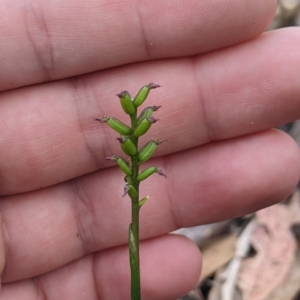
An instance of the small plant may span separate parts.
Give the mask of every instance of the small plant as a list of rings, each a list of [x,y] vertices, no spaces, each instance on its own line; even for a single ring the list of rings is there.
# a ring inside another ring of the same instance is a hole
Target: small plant
[[[149,198],[149,196],[140,199],[139,194],[139,183],[155,173],[167,177],[161,169],[153,166],[147,168],[140,172],[139,170],[140,164],[149,160],[158,145],[165,141],[155,139],[148,142],[139,150],[139,138],[147,132],[153,124],[159,121],[151,115],[161,107],[159,106],[151,106],[144,108],[138,116],[137,111],[138,107],[143,104],[151,90],[161,86],[151,83],[142,87],[133,99],[127,91],[121,91],[118,95],[122,107],[125,113],[130,116],[131,126],[128,126],[117,119],[112,117],[104,117],[95,119],[101,123],[105,123],[121,135],[117,139],[120,143],[122,151],[129,157],[128,162],[122,158],[114,155],[105,159],[116,162],[121,169],[125,174],[124,181],[125,179],[124,196],[128,194],[131,199],[132,207],[132,220],[129,226],[129,235],[128,239],[131,276],[131,300],[141,300],[140,283],[139,241],[139,212],[141,208]]]

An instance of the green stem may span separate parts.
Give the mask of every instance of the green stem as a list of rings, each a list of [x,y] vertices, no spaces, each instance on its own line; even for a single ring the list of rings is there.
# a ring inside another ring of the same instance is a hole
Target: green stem
[[[140,271],[139,248],[139,212],[140,208],[139,203],[139,183],[136,178],[137,178],[139,171],[139,167],[138,154],[131,156],[132,170],[132,174],[131,179],[133,187],[137,190],[137,197],[131,198],[132,206],[132,221],[129,227],[129,248],[130,258],[131,280],[131,300],[141,300],[140,283]],[[131,117],[131,125],[133,130],[136,128],[136,114]],[[138,138],[134,137],[130,138],[138,150]]]

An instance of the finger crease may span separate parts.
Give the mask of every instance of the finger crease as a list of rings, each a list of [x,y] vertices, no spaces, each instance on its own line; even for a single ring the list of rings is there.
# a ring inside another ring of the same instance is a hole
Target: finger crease
[[[93,149],[96,147],[92,147],[88,140],[89,140],[86,134],[85,126],[82,122],[83,118],[86,122],[87,119],[86,116],[82,117],[81,114],[81,110],[78,104],[83,102],[84,101],[82,96],[81,95],[81,90],[78,85],[78,79],[74,78],[70,80],[74,92],[73,95],[74,101],[74,105],[76,109],[78,124],[80,128],[80,131],[82,135],[85,146],[92,160],[96,170],[102,169],[104,165],[103,160],[104,162],[103,158],[108,157],[111,153],[109,147],[107,147],[111,144],[107,141],[102,144],[106,146],[99,149],[103,152],[100,156],[96,154],[102,152],[98,149]],[[110,138],[109,134],[104,136],[108,137],[107,138],[108,141]],[[102,158],[102,162],[98,160],[98,156]],[[107,149],[108,149],[109,155],[107,155],[105,151]],[[93,122],[92,115],[89,122]],[[93,105],[94,103],[96,101],[93,101]]]
[[[39,300],[47,300],[48,298],[45,292],[43,285],[39,279],[39,277],[36,277],[32,278],[34,284],[36,288],[38,297]]]
[[[101,295],[99,290],[98,287],[99,285],[97,281],[96,270],[96,260],[97,256],[98,255],[94,254],[92,256],[92,273],[95,289],[95,293],[97,297],[98,300],[103,299],[102,295]]]
[[[29,40],[31,44],[38,63],[42,71],[45,81],[50,81],[54,72],[54,60],[53,49],[50,32],[48,28],[42,8],[41,9],[42,5],[41,1],[31,1],[25,0],[25,5],[24,16],[26,30]]]
[[[4,248],[5,254],[4,252],[5,257],[5,261],[4,268],[1,275],[2,275],[2,278],[5,277],[5,276],[7,265],[8,258],[11,256],[10,253],[9,249],[10,249],[8,245],[9,245],[10,237],[9,231],[5,220],[1,211],[0,210],[1,216],[1,221],[2,235],[4,242]],[[1,285],[1,280],[0,283]]]
[[[93,205],[93,201],[90,200],[81,184],[79,182],[81,181],[74,179],[69,181],[74,195],[73,199],[75,216],[79,235],[79,238],[81,242],[84,253],[87,254],[97,250],[96,244],[96,238],[93,234],[94,231],[93,228],[97,228],[95,220],[95,210]]]
[[[140,8],[140,2],[138,1],[136,1],[136,5],[138,14],[139,24],[141,34],[144,44],[144,46],[146,53],[148,59],[151,60],[152,57],[150,48],[151,44],[152,43],[149,43],[146,33],[145,26],[143,20],[142,14]]]
[[[175,195],[179,195],[178,194],[176,190],[176,186],[175,181],[176,175],[172,174],[170,165],[170,161],[169,156],[163,156],[162,158],[165,173],[166,172],[168,183],[166,187],[166,192],[168,200],[169,206],[169,211],[171,214],[174,226],[175,229],[183,227],[182,226],[180,222],[179,223],[180,218],[178,218],[176,213],[174,212],[179,210],[177,208],[177,202],[174,200],[176,199]],[[172,180],[169,179],[172,178]]]
[[[195,86],[198,87],[199,103],[202,114],[201,112],[200,114],[206,130],[206,134],[207,138],[206,137],[207,143],[215,140],[216,142],[217,138],[214,128],[213,130],[213,123],[209,121],[209,115],[207,111],[206,102],[206,101],[201,92],[201,86],[199,83],[196,68],[198,62],[197,61],[197,57],[193,57],[192,59],[191,57],[191,68],[194,74],[195,82]]]

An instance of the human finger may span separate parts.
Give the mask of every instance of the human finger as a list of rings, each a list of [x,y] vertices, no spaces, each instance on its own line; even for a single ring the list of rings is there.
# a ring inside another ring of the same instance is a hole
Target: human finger
[[[9,284],[4,284],[0,292],[0,298],[3,300],[16,300],[37,299],[41,293],[45,299],[52,300],[64,299],[65,300],[88,299],[92,300],[129,299],[130,285],[130,274],[128,258],[128,250],[126,246],[122,246],[97,253],[85,257],[44,275],[39,277]],[[141,290],[143,299],[171,300],[176,299],[182,296],[194,287],[199,277],[201,266],[200,251],[193,243],[184,238],[177,236],[169,235],[141,242],[140,247],[141,275]]]
[[[121,155],[121,150],[116,140],[117,134],[105,125],[94,121],[95,117],[106,115],[115,116],[126,122],[128,121],[122,112],[115,94],[124,88],[134,92],[150,78],[157,83],[161,83],[163,87],[152,92],[147,100],[150,105],[155,104],[164,106],[156,113],[160,121],[151,128],[151,137],[169,140],[158,149],[157,156],[194,147],[216,140],[220,140],[253,133],[300,118],[299,101],[300,88],[298,72],[300,61],[298,50],[300,46],[299,29],[288,29],[267,34],[253,41],[210,54],[191,59],[165,60],[128,66],[121,69],[113,69],[85,76],[72,80],[61,81],[4,93],[0,103],[1,134],[0,165],[1,170],[0,191],[2,195],[24,192],[52,185],[111,165],[103,159],[114,154]]]
[[[164,234],[179,228],[214,222],[247,214],[282,200],[291,193],[299,180],[300,160],[298,147],[292,139],[283,133],[275,130],[271,130],[253,135],[214,143],[153,160],[150,165],[162,166],[168,177],[167,179],[154,175],[141,185],[141,196],[152,195],[141,211],[141,239],[147,239]],[[5,226],[4,234],[6,254],[6,264],[2,279],[7,282],[36,276],[60,267],[89,253],[121,245],[127,243],[127,233],[130,220],[130,200],[122,198],[123,186],[123,176],[118,168],[110,168],[56,186],[29,193],[5,197],[1,198],[0,209]]]
[[[277,2],[273,0],[258,1],[226,1],[222,0],[206,1],[189,0],[189,2],[160,0],[150,1],[120,1],[113,3],[108,0],[98,1],[94,0],[84,1],[64,0],[63,4],[52,1],[41,2],[32,0],[24,2],[7,0],[2,3],[2,15],[0,23],[3,43],[0,49],[1,64],[0,81],[0,90],[6,90],[37,83],[64,78],[139,61],[169,57],[192,55],[224,47],[251,39],[263,32],[271,21],[275,13]]]

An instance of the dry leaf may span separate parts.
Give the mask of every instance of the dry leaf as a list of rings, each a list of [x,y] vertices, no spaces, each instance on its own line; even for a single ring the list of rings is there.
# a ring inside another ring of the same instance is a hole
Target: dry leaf
[[[291,268],[288,273],[286,277],[280,286],[276,289],[266,298],[263,300],[290,300],[295,299],[295,296],[299,293],[300,287],[299,288],[300,276],[300,252],[298,251],[296,258],[293,262]]]
[[[257,252],[255,256],[244,260],[242,264],[238,284],[243,294],[243,300],[262,300],[282,282],[288,271],[295,255],[296,247],[296,242],[290,230],[293,220],[291,212],[288,207],[281,205],[276,205],[262,210],[256,213],[257,221],[257,226],[252,233],[251,240],[253,246]]]
[[[293,194],[290,199],[288,208],[292,217],[291,223],[300,223],[300,193],[298,189],[293,193]]]
[[[202,269],[201,276],[198,283],[200,285],[201,281],[213,273],[218,269],[227,263],[234,255],[235,243],[237,239],[237,234],[235,233],[230,234],[218,237],[203,249],[202,250]]]
[[[226,272],[226,268],[220,268],[216,273],[213,283],[212,289],[210,291],[208,298],[208,300],[218,300],[222,299],[222,287],[224,279],[224,272]],[[242,300],[242,297],[240,292],[236,289],[234,291],[232,300]]]

